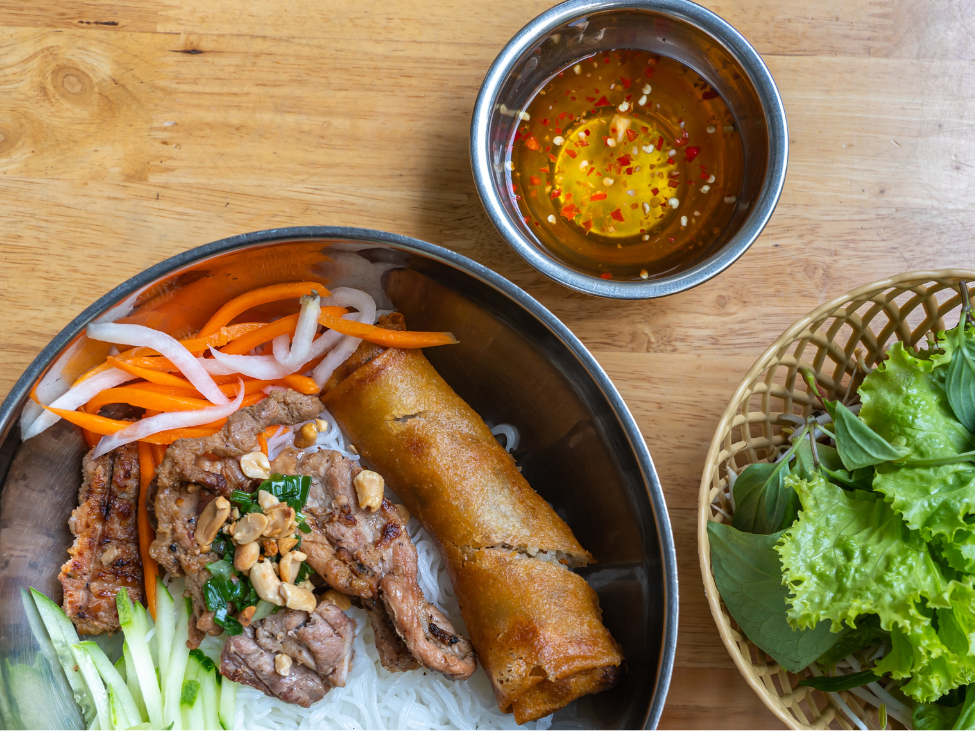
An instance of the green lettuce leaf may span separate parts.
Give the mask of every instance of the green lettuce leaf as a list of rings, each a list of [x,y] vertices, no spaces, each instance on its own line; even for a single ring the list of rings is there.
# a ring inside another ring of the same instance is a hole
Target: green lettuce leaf
[[[952,456],[972,449],[975,438],[954,415],[945,392],[946,360],[951,358],[952,346],[947,346],[945,354],[933,356],[932,360],[919,359],[899,342],[891,348],[887,362],[866,377],[860,391],[863,402],[859,418],[888,441],[900,443],[910,449],[912,458],[923,459]],[[972,528],[965,521],[965,517],[975,512],[975,464],[965,463],[928,467],[899,466],[888,463],[877,466],[873,488],[882,493],[912,529],[919,530],[926,540],[933,540],[935,536],[944,536],[949,543],[958,531]]]
[[[809,481],[789,477],[786,481],[799,495],[802,506],[798,521],[786,531],[776,547],[782,560],[784,580],[791,590],[789,620],[796,628],[809,628],[828,618],[839,628],[844,622],[855,628],[858,616],[877,613],[882,628],[889,631],[896,625],[904,629],[920,629],[931,624],[919,605],[923,600],[934,606],[946,606],[944,595],[948,584],[919,533],[908,528],[887,503],[861,491],[848,492],[817,475]]]
[[[831,632],[830,622],[822,623],[814,629],[796,630],[790,626],[786,617],[788,589],[783,585],[779,557],[774,548],[781,534],[763,535],[740,532],[728,524],[709,522],[708,529],[713,572],[715,583],[730,613],[748,638],[790,672],[798,672],[813,662],[837,642],[842,635]]]
[[[911,678],[900,690],[917,701],[928,702],[938,699],[952,689],[975,680],[975,615],[970,609],[975,600],[975,592],[969,584],[952,582],[946,594],[949,606],[932,611],[934,620],[924,627],[903,630],[895,625],[891,633],[892,649],[875,667],[877,674],[890,673],[893,678]]]
[[[885,501],[876,499],[876,493],[850,492],[817,476],[811,480],[787,480],[799,495],[803,507],[795,526],[784,532],[776,548],[782,559],[784,581],[790,589],[788,618],[793,626],[804,629],[830,619],[835,629],[845,623],[853,627],[861,615],[877,614],[880,626],[891,633],[891,650],[876,666],[876,673],[909,680],[900,690],[919,702],[935,700],[954,687],[975,681],[975,592],[968,577],[964,583],[947,579],[919,532],[909,528]]]
[[[898,342],[890,348],[887,360],[865,378],[859,390],[862,402],[859,417],[878,434],[892,444],[904,445],[911,449],[912,456],[919,458],[941,457],[975,449],[975,438],[954,415],[944,390],[945,371],[943,356],[930,360],[921,359]]]

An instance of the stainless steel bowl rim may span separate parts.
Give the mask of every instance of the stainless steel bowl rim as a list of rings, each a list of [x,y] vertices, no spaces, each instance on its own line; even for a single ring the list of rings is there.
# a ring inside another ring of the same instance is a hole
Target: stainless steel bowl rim
[[[697,286],[720,274],[745,253],[766,226],[777,204],[785,181],[789,146],[787,122],[783,103],[773,78],[759,54],[737,30],[713,12],[689,0],[569,0],[539,15],[518,32],[503,49],[489,69],[481,86],[473,111],[470,136],[470,157],[477,191],[492,223],[520,256],[541,273],[574,290],[596,296],[618,299],[646,299],[671,295]],[[539,251],[512,222],[492,181],[493,169],[490,159],[488,129],[496,98],[516,61],[527,51],[558,27],[590,14],[616,10],[649,10],[672,15],[697,25],[726,46],[740,62],[754,85],[763,107],[769,132],[769,161],[764,183],[751,213],[740,230],[714,256],[687,270],[671,276],[645,281],[624,281],[606,280],[580,273]]]
[[[175,270],[220,254],[250,247],[300,240],[328,239],[387,245],[408,253],[417,253],[460,269],[518,303],[533,315],[569,349],[595,381],[619,420],[640,467],[652,506],[659,538],[666,593],[664,628],[656,686],[645,721],[645,728],[655,728],[661,715],[669,687],[675,654],[678,625],[678,592],[676,553],[664,495],[649,451],[634,418],[609,377],[583,344],[563,323],[524,290],[488,268],[468,258],[439,246],[397,234],[351,227],[306,226],[265,230],[231,237],[189,250],[154,265],[105,294],[69,323],[36,357],[18,380],[0,407],[0,444],[6,439],[35,381],[41,377],[54,360],[92,321],[106,310],[156,280]]]

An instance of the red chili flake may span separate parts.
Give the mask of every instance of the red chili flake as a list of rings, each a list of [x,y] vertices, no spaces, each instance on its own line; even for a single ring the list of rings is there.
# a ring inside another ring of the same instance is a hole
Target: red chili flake
[[[533,198],[537,198],[537,189],[534,189],[530,192],[529,197]]]
[[[514,137],[514,141],[517,141],[523,137],[522,133],[520,131],[516,131],[516,133]]]
[[[627,129],[626,134],[628,141],[631,142],[635,141],[639,135],[635,130],[631,129]]]
[[[601,93],[599,89],[598,88],[594,88],[594,92],[595,94],[599,94]]]
[[[602,138],[604,145],[608,145],[608,140],[611,138],[607,136],[605,136]]]
[[[619,208],[618,208],[611,213],[611,217],[615,220],[620,221],[618,222],[623,222],[624,220],[623,214]]]
[[[612,279],[612,274],[608,272],[604,272],[599,276],[603,279],[609,280]],[[607,61],[608,63],[608,58]]]
[[[560,120],[565,118],[566,114],[566,112],[562,112],[560,113],[559,113],[558,117]]]
[[[564,198],[564,202],[567,203],[571,201],[573,196],[571,193],[567,193]]]
[[[661,150],[663,147],[663,137],[659,135],[658,139],[657,144],[656,146],[657,150]]]
[[[566,218],[573,218],[576,212],[576,208],[573,204],[569,203],[564,206],[561,211],[561,215]]]
[[[699,177],[700,179],[705,180],[709,178],[710,177],[707,171],[703,169],[702,170]]]
[[[670,243],[674,243],[675,242],[675,238],[673,237],[668,237],[668,239]]]
[[[542,182],[541,181],[539,177],[533,175],[531,176],[530,177],[530,183],[533,185],[538,185]]]
[[[551,199],[554,199],[561,195],[561,189],[553,189],[551,193]]]
[[[668,163],[669,164],[674,164],[674,160],[672,157],[668,157],[667,161]]]
[[[588,231],[592,229],[593,225],[592,219],[587,221],[583,222],[583,227]]]
[[[641,126],[640,128],[642,133],[647,134],[649,131],[648,127],[644,126]]]
[[[595,97],[589,97],[587,96],[586,98],[590,103],[595,102]]]
[[[635,209],[637,208],[639,204],[637,203],[632,203],[630,206],[631,209]]]
[[[575,116],[571,113],[567,113],[569,120],[574,120],[575,118]]]
[[[656,196],[659,192],[659,189],[657,188],[652,188],[651,191],[652,195]]]
[[[633,96],[632,94],[628,95],[627,95],[625,99],[627,101],[631,101]]]
[[[529,148],[530,150],[537,151],[541,149],[541,145],[533,136],[529,136],[525,142],[525,146]]]
[[[596,201],[603,200],[607,198],[607,192],[596,192],[591,195],[590,200],[591,202]]]
[[[626,170],[626,174],[628,175],[632,175],[633,173],[633,168],[631,167],[627,167]]]
[[[712,91],[707,91],[702,94],[702,100],[707,100],[715,98],[719,96],[717,92],[710,90]]]
[[[546,146],[545,150],[547,153],[550,152],[551,148],[551,146]]]
[[[534,221],[534,224],[539,227],[540,227],[540,223],[538,221]]]
[[[577,157],[577,153],[574,150],[568,149],[565,151],[568,156],[574,159]]]
[[[556,126],[555,128],[555,132],[557,135],[561,135],[562,134],[562,130],[560,127]]]
[[[649,66],[644,69],[644,75],[648,78],[653,78],[654,70],[653,66]]]
[[[589,143],[583,140],[578,143],[577,144],[578,147],[584,147],[589,146]]]
[[[629,155],[625,154],[617,158],[617,162],[622,166],[630,165],[632,161]]]
[[[571,90],[567,90],[564,92],[564,96],[568,96],[571,92]]]
[[[608,64],[609,62],[610,64],[610,59],[608,56],[604,59],[604,63]]]
[[[621,76],[620,79],[622,84],[625,89],[629,89],[631,85],[632,81],[631,80]]]
[[[587,178],[590,175],[594,172],[595,172],[595,168],[594,166],[590,166],[589,171],[587,174]]]
[[[548,153],[548,156],[551,162],[555,162],[558,160],[557,159],[552,153]]]
[[[570,100],[575,101],[577,101],[577,98],[575,96],[571,96],[570,99]]]
[[[603,106],[609,106],[610,104],[608,100],[607,100],[605,96],[602,96],[596,103],[596,107]]]
[[[540,172],[546,173],[549,173],[550,171],[551,170],[547,167],[539,168]]]
[[[549,122],[550,121],[546,118],[541,120],[542,125],[547,126],[548,126]]]
[[[530,219],[527,216],[522,219],[525,221],[526,225],[527,224],[531,223]],[[537,226],[537,221],[536,224]]]
[[[686,130],[682,130],[682,134],[680,138],[675,140],[675,146],[679,147],[687,144],[688,140],[688,134]]]
[[[695,146],[688,146],[685,151],[685,161],[690,162],[697,157],[700,152],[700,148]]]

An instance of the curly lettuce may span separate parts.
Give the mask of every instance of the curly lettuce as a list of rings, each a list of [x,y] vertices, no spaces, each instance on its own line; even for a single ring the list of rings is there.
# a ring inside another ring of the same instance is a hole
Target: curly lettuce
[[[953,349],[949,344],[944,354],[937,354],[928,359],[915,355],[898,342],[890,348],[888,360],[865,378],[860,390],[863,405],[859,417],[875,431],[889,441],[909,448],[913,459],[927,459],[953,456],[975,448],[975,438],[954,415],[945,390],[946,367]],[[958,532],[971,530],[965,518],[975,513],[975,465],[967,463],[926,467],[913,467],[887,463],[877,467],[872,488],[881,493],[912,529],[918,530],[927,542],[941,536],[949,546]]]
[[[924,627],[930,620],[919,607],[923,600],[934,605],[943,604],[948,583],[919,533],[909,528],[884,501],[874,494],[862,491],[849,492],[817,475],[808,480],[786,479],[799,495],[802,506],[798,521],[786,531],[777,547],[783,567],[783,582],[792,589],[789,620],[797,628],[807,628],[829,618],[837,628],[844,622],[854,627],[858,617],[865,614],[877,614],[885,631],[896,625],[906,629]]]
[[[874,493],[845,490],[817,475],[808,480],[786,478],[799,495],[802,506],[799,518],[776,545],[783,568],[783,583],[790,588],[788,618],[791,625],[803,630],[829,619],[837,632],[845,625],[854,626],[863,615],[877,615],[881,627],[891,633],[892,649],[876,668],[877,674],[889,673],[895,678],[911,678],[902,690],[917,701],[934,700],[950,689],[975,680],[975,595],[970,584],[947,579],[920,532],[907,526],[886,502]]]

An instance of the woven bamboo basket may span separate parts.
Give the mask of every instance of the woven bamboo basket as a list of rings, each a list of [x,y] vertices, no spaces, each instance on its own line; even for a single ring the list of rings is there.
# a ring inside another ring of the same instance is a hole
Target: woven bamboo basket
[[[825,304],[791,326],[769,347],[747,373],[720,419],[708,451],[699,494],[698,531],[699,556],[706,595],[721,638],[746,681],[761,698],[767,707],[791,729],[855,728],[847,714],[855,714],[866,728],[879,728],[878,710],[851,693],[825,694],[797,684],[807,671],[797,676],[780,667],[742,634],[726,609],[712,578],[707,521],[727,522],[734,511],[728,498],[728,470],[738,473],[750,463],[774,460],[787,440],[774,422],[781,413],[806,416],[818,405],[798,371],[808,367],[816,373],[818,384],[833,398],[847,398],[858,357],[870,369],[882,360],[889,344],[898,339],[912,346],[937,332],[956,325],[962,304],[957,284],[975,280],[974,270],[949,269],[911,272],[857,288]],[[892,728],[903,727],[888,716]]]

